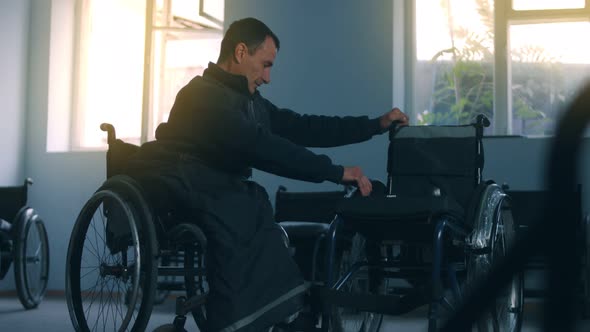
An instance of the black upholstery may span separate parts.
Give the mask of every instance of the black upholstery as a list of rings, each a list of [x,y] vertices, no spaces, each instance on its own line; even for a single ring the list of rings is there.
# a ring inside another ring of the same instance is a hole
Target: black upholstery
[[[473,189],[480,182],[480,175],[483,165],[481,137],[477,137],[477,130],[475,126],[470,125],[466,126],[423,126],[403,127],[396,131],[391,132],[388,152],[389,194],[399,197],[408,196],[451,196],[464,210],[469,205]]]
[[[27,201],[27,190],[28,182],[26,181],[22,186],[18,186],[4,187],[0,188],[0,218],[12,223],[19,210],[26,205]]]
[[[127,143],[119,139],[118,139],[113,142],[109,144],[109,148],[107,152],[107,178],[120,174],[124,174],[125,167],[127,162],[131,156],[139,150],[139,146],[133,144]]]

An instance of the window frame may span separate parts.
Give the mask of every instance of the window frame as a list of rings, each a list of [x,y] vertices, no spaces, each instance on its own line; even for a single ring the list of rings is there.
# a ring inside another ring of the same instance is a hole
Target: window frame
[[[203,22],[190,22],[190,26],[174,26],[170,23],[174,20],[171,16],[172,0],[145,0],[145,22],[143,60],[143,72],[141,94],[141,112],[139,136],[132,139],[141,144],[153,138],[154,117],[158,111],[153,102],[155,89],[157,89],[155,75],[158,66],[156,52],[165,52],[161,50],[157,50],[155,46],[158,32],[179,32],[184,36],[196,39],[214,37],[219,38],[223,37],[223,22],[204,11],[204,0],[197,0],[199,14],[204,18]],[[84,77],[85,68],[81,65],[84,60],[86,50],[84,38],[83,21],[90,15],[88,5],[85,0],[74,0],[75,29],[74,34],[74,58],[72,77],[72,88],[70,120],[70,127],[66,150],[71,151],[90,151],[106,149],[106,138],[104,145],[99,147],[87,146],[82,145],[81,132],[82,119],[86,116],[87,109],[82,106],[85,92],[76,88]],[[165,16],[165,22],[158,22],[157,8],[160,4]]]
[[[509,31],[511,25],[538,23],[567,22],[585,21],[590,23],[590,0],[585,0],[585,8],[562,9],[514,10],[512,0],[494,0],[494,104],[493,115],[494,129],[493,136],[513,135],[512,120],[512,104]],[[393,102],[404,105],[405,110],[409,110],[411,118],[414,122],[417,116],[414,106],[415,91],[416,45],[416,0],[407,1],[401,0],[394,0],[394,29],[393,33],[394,43],[393,57],[394,59],[393,72],[394,89],[393,94],[394,98]],[[396,54],[400,54],[400,47],[404,62],[396,61]],[[396,85],[396,81],[406,82],[405,88]],[[403,43],[395,41],[402,35]],[[404,13],[403,17],[395,13]],[[401,19],[404,23],[397,23]]]

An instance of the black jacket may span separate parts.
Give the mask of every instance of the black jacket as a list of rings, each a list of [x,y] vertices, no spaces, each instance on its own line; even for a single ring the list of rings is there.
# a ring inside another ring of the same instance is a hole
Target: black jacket
[[[180,90],[171,111],[168,122],[160,124],[156,131],[156,138],[160,143],[167,144],[174,149],[189,153],[210,166],[229,172],[244,175],[250,174],[250,168],[255,168],[281,176],[313,182],[329,181],[339,183],[343,173],[343,167],[333,164],[328,156],[315,154],[304,147],[332,147],[365,141],[380,132],[379,120],[366,117],[345,117],[310,115],[301,115],[287,109],[280,109],[258,93],[249,94],[247,79],[242,76],[229,74],[211,62],[202,77],[198,75]]]

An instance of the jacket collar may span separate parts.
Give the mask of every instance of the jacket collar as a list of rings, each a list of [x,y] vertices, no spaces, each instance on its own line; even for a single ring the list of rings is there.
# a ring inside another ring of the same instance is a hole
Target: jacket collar
[[[237,75],[229,73],[222,69],[216,64],[209,62],[208,66],[203,73],[203,77],[215,80],[232,89],[236,91],[249,97],[253,97],[258,94],[258,90],[252,95],[251,95],[248,88],[248,82],[246,77],[241,75]]]

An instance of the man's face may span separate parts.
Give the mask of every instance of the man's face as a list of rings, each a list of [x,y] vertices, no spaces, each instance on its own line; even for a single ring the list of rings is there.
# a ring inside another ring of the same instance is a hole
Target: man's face
[[[277,54],[276,46],[273,39],[269,36],[267,36],[264,42],[258,47],[253,55],[250,55],[247,51],[242,59],[242,63],[240,65],[240,74],[247,77],[249,91],[252,95],[260,85],[270,83],[270,72]]]

